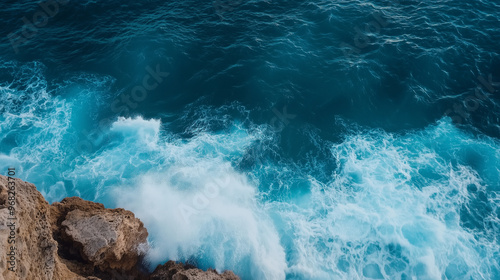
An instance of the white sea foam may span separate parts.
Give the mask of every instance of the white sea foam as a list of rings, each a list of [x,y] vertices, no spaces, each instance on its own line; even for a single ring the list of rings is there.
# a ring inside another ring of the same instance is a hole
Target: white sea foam
[[[249,275],[253,279],[285,279],[285,271],[286,267],[285,254],[274,226],[261,206],[256,196],[257,187],[251,184],[245,176],[236,172],[229,162],[222,158],[228,152],[242,148],[237,146],[245,144],[239,137],[249,137],[236,129],[228,135],[200,135],[186,143],[157,143],[158,139],[152,136],[158,134],[160,123],[153,120],[148,121],[139,118],[118,120],[112,127],[112,131],[119,131],[134,138],[134,142],[124,141],[130,148],[119,147],[112,150],[117,152],[140,151],[144,146],[156,148],[155,155],[149,158],[161,157],[167,161],[158,170],[139,175],[133,184],[127,188],[118,185],[114,193],[118,204],[132,210],[146,225],[151,235],[152,246],[147,259],[155,265],[169,259],[184,260],[196,255],[202,267],[214,267],[220,270],[231,269],[242,275]],[[102,158],[109,158],[109,153]]]
[[[490,149],[489,161],[498,165],[499,159],[493,146],[495,142],[486,143],[473,140],[446,121],[424,132],[397,137],[380,131],[369,134],[356,134],[349,137],[343,142],[332,146],[332,156],[336,158],[339,166],[331,183],[326,184],[311,180],[312,195],[309,208],[298,211],[296,207],[288,207],[284,215],[290,229],[294,232],[292,258],[289,262],[289,272],[301,279],[330,279],[334,278],[351,279],[398,279],[402,278],[431,279],[482,279],[492,279],[498,274],[498,245],[489,238],[480,238],[462,226],[461,211],[474,200],[474,194],[467,190],[468,186],[475,186],[481,190],[488,188],[487,183],[481,179],[476,171],[460,162],[460,156],[454,155],[458,163],[451,165],[448,153],[450,149],[473,147]],[[433,138],[442,138],[452,142],[436,143]],[[281,203],[278,207],[282,213],[284,208]],[[449,149],[438,149],[446,145]]]
[[[344,141],[334,144],[323,141],[314,131],[310,133],[316,146],[330,147],[330,157],[337,163],[329,180],[314,178],[313,168],[322,168],[322,158],[304,167],[282,160],[274,162],[268,159],[259,161],[247,175],[234,166],[246,155],[257,157],[258,153],[275,149],[273,135],[258,127],[251,130],[224,117],[220,122],[228,128],[219,133],[209,132],[205,127],[212,116],[204,111],[188,130],[192,138],[181,139],[163,129],[160,119],[120,118],[99,130],[101,140],[92,153],[70,153],[78,129],[89,125],[76,122],[75,111],[93,91],[87,89],[83,94],[64,98],[49,94],[40,69],[34,72],[24,71],[19,79],[33,86],[23,90],[12,84],[1,85],[0,94],[10,102],[3,103],[0,127],[0,139],[4,153],[0,155],[0,168],[5,170],[8,165],[18,166],[24,179],[34,182],[50,202],[74,194],[132,210],[144,221],[149,231],[152,248],[147,257],[153,265],[171,259],[196,261],[200,266],[234,270],[245,279],[392,279],[396,278],[419,279],[493,279],[499,276],[498,213],[499,198],[494,194],[500,190],[500,144],[495,140],[485,137],[479,138],[462,132],[445,119],[424,130],[401,135],[375,130],[357,130],[346,136]],[[251,150],[256,141],[265,147]],[[298,181],[301,191],[293,192]],[[38,69],[39,65],[31,65],[29,69]],[[17,93],[26,90],[25,96]]]

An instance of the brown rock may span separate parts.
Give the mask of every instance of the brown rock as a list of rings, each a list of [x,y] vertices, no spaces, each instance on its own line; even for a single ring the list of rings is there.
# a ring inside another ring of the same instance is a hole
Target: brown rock
[[[221,274],[212,269],[206,270],[208,271],[203,271],[193,266],[180,263],[177,263],[173,261],[169,261],[163,265],[159,265],[152,274],[149,279],[152,280],[239,280],[240,278],[236,276],[232,271],[226,271]]]
[[[136,218],[132,212],[122,209],[106,209],[102,204],[94,203],[78,198],[77,197],[65,199],[60,203],[54,203],[54,216],[58,218],[56,223],[61,225],[57,228],[59,230],[58,234],[63,241],[70,244],[79,251],[80,256],[86,261],[91,263],[103,271],[110,269],[117,269],[125,271],[133,269],[136,265],[140,255],[139,251],[142,244],[146,244],[146,239],[148,235],[147,231],[140,220]]]
[[[88,201],[75,197],[67,198],[50,206],[32,184],[16,179],[10,181],[15,183],[15,213],[12,217],[10,211],[8,190],[9,182],[8,178],[0,175],[0,280],[34,280],[105,280],[109,279],[116,280],[171,280],[235,280],[239,278],[229,271],[220,274],[213,270],[203,271],[192,266],[170,261],[158,267],[151,276],[139,270],[140,248],[145,243],[148,234],[142,223],[132,212],[122,209],[107,209],[101,204]],[[15,271],[10,271],[7,255],[11,251],[11,246],[15,246]],[[15,236],[15,244],[9,244],[9,236]],[[8,224],[13,221],[14,225]],[[9,220],[13,217],[17,219]]]
[[[15,186],[15,211],[14,215],[17,220],[8,220],[13,216],[9,214],[7,194],[8,182],[8,178],[0,175],[0,279],[25,279],[29,280],[34,279],[46,280],[61,279],[86,279],[69,270],[61,261],[57,254],[57,243],[52,237],[51,226],[49,220],[50,206],[32,184],[24,182],[18,179],[10,181],[16,183],[9,186]],[[11,246],[15,248],[15,255],[16,259],[14,268],[14,272],[8,269],[13,266],[7,262],[7,253],[11,252]],[[15,243],[8,244],[9,236],[15,236]],[[14,221],[16,226],[10,226],[13,230],[12,235],[9,226],[10,221]]]

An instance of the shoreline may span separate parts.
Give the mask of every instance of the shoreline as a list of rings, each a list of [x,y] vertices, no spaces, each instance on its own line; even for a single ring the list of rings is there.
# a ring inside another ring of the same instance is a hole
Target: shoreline
[[[87,201],[77,197],[69,197],[50,205],[33,184],[11,177],[0,175],[0,251],[2,255],[0,259],[0,280],[22,279],[59,280],[73,279],[78,280],[86,279],[91,280],[130,280],[134,279],[145,280],[236,280],[240,278],[230,271],[218,272],[212,269],[204,271],[192,265],[171,261],[158,265],[152,273],[148,271],[143,261],[149,246],[147,242],[148,231],[140,220],[130,211],[120,208],[113,209],[105,208],[103,204]]]

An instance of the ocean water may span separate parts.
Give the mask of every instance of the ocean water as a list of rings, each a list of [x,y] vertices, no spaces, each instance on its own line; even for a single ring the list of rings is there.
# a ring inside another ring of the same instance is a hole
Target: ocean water
[[[239,0],[175,1],[24,0],[0,2],[0,170],[15,167],[20,178],[34,183],[50,203],[74,195],[113,207],[131,209],[145,224],[150,234],[146,263],[151,269],[168,260],[188,261],[202,268],[231,269],[243,279],[500,279],[500,4],[496,1],[386,1],[378,0],[334,1],[243,1]]]

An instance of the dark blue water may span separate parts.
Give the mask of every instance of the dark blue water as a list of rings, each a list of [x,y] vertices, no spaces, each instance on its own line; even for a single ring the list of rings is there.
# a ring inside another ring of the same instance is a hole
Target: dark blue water
[[[244,279],[500,279],[500,3],[493,1],[252,1],[230,0],[200,1],[75,1],[3,1],[0,5],[0,170],[14,165],[23,179],[33,182],[50,202],[75,195],[111,206],[131,209],[144,221],[150,233],[151,250],[146,254],[151,267],[170,259],[192,262],[203,268],[232,269]]]

